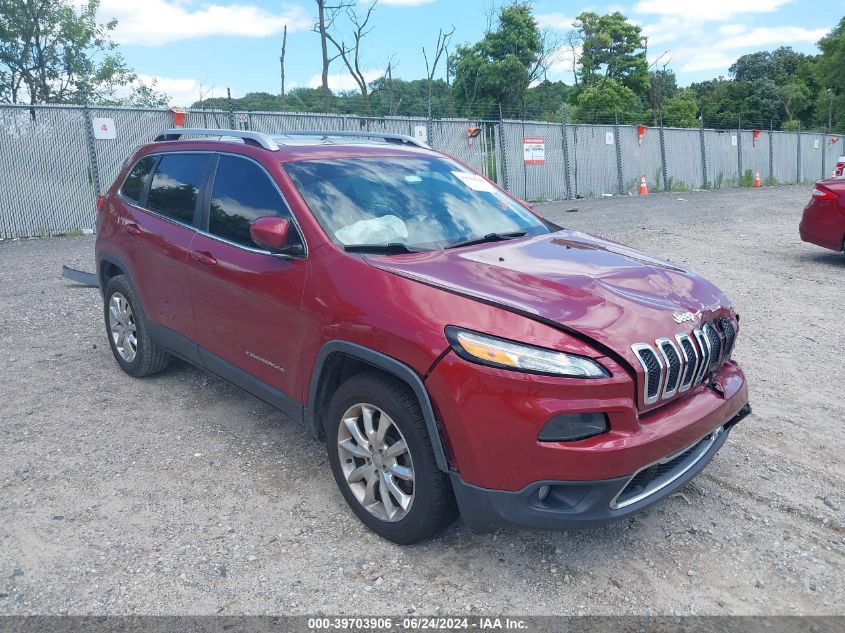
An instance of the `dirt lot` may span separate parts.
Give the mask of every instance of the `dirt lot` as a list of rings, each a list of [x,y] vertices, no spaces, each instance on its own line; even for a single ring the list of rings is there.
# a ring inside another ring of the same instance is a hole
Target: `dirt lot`
[[[459,522],[435,542],[402,549],[367,532],[347,509],[332,479],[324,448],[267,405],[220,380],[179,362],[152,379],[135,380],[120,373],[105,339],[99,292],[73,285],[59,276],[61,263],[92,270],[93,237],[0,242],[0,613],[291,614],[315,613],[696,614],[845,614],[845,339],[842,310],[845,303],[845,256],[800,243],[796,226],[810,188],[798,187],[569,202],[544,205],[539,210],[561,224],[607,236],[690,266],[721,286],[741,311],[743,327],[736,354],[748,373],[755,414],[740,424],[713,463],[680,494],[629,521],[593,531],[562,533],[512,530],[476,536]]]

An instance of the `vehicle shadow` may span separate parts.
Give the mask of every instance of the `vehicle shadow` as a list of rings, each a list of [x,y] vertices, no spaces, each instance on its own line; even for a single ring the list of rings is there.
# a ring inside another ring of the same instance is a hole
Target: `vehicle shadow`
[[[822,264],[838,268],[845,268],[845,254],[833,251],[813,251],[799,254],[798,259],[805,262],[810,263]]]

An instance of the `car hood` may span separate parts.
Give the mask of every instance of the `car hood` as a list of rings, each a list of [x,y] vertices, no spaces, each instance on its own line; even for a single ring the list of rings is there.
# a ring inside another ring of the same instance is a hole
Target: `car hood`
[[[622,245],[575,231],[563,230],[551,234],[435,252],[396,256],[367,256],[367,261],[377,268],[451,291],[550,320],[576,331],[613,350],[634,366],[638,365],[630,345],[693,330],[711,314],[729,306],[728,300],[714,285],[701,277],[674,264],[654,258]],[[692,312],[696,319],[678,324],[673,315]]]

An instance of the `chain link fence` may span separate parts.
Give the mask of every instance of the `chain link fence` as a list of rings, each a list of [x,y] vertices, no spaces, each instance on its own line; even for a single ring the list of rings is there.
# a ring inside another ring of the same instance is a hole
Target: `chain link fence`
[[[224,129],[246,129],[278,135],[288,130],[367,131],[424,136],[434,149],[449,154],[494,180],[520,198],[531,201],[637,194],[643,176],[650,192],[677,191],[752,186],[758,173],[764,185],[811,182],[830,176],[845,144],[837,135],[781,131],[685,129],[609,124],[595,125],[513,120],[485,121],[415,117],[370,118],[353,115],[336,115],[194,110],[186,113],[185,127]],[[110,186],[127,157],[137,147],[152,140],[160,131],[174,126],[174,113],[169,110],[56,106],[0,106],[0,238],[57,235],[93,230],[96,197]],[[116,135],[111,139],[94,138],[93,125],[100,119],[111,119]]]

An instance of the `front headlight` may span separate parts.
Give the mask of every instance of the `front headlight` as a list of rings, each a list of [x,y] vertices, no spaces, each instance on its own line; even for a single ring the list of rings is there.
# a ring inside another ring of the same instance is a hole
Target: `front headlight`
[[[607,370],[591,359],[575,355],[518,343],[448,325],[445,331],[448,339],[455,352],[464,359],[490,366],[540,374],[582,378],[603,378],[611,376]]]

